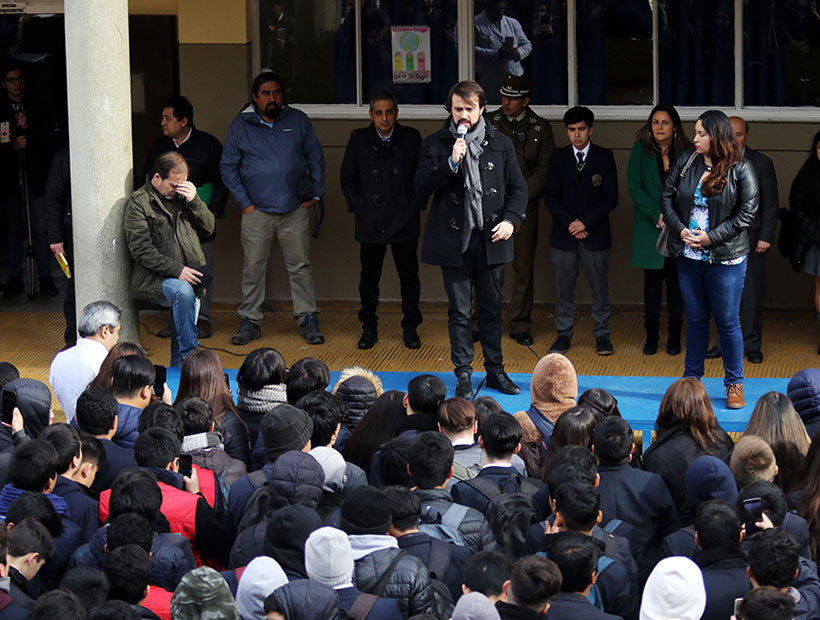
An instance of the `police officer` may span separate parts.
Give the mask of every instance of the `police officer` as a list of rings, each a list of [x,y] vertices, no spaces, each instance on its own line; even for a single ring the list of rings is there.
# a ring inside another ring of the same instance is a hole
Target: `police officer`
[[[489,120],[494,129],[509,138],[514,145],[519,165],[527,185],[528,199],[526,218],[516,234],[513,259],[514,284],[509,309],[511,317],[510,335],[518,344],[529,345],[533,342],[531,334],[531,316],[533,304],[533,264],[538,232],[538,203],[544,193],[549,160],[554,148],[553,134],[549,122],[529,108],[530,96],[534,85],[531,80],[507,74],[503,80],[501,89],[502,107],[488,114]]]

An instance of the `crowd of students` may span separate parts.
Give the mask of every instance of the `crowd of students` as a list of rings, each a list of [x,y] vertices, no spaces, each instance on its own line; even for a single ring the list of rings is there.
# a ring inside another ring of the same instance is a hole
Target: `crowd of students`
[[[384,390],[378,375],[359,367],[345,369],[334,386],[326,363],[310,357],[289,366],[274,348],[251,351],[239,369],[237,394],[233,394],[216,353],[202,349],[186,357],[174,397],[139,345],[113,344],[94,378],[80,391],[71,421],[54,423],[48,385],[20,376],[13,364],[0,363],[4,423],[0,427],[0,559],[0,618],[67,620],[118,618],[333,620],[555,619],[694,620],[820,618],[820,584],[816,563],[820,538],[820,369],[803,369],[789,382],[788,395],[770,392],[758,401],[746,431],[736,443],[721,429],[702,384],[691,377],[674,381],[659,404],[656,439],[643,455],[613,396],[598,388],[579,395],[574,367],[564,355],[548,354],[534,367],[530,409],[509,415],[491,398],[448,398],[443,382],[431,374],[415,376],[404,391]]]

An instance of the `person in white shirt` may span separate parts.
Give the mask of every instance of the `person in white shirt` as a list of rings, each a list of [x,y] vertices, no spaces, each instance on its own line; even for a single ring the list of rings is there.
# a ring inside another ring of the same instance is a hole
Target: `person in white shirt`
[[[121,309],[107,301],[97,301],[89,304],[83,309],[78,324],[79,339],[76,345],[57,354],[51,364],[49,381],[69,423],[74,418],[77,399],[98,372],[103,361],[112,347],[118,342],[121,320]]]
[[[505,75],[522,76],[524,71],[521,61],[531,53],[532,45],[518,20],[505,14],[506,8],[506,0],[491,0],[486,3],[484,11],[475,16],[475,66],[477,79],[487,94],[487,103],[501,104],[500,90]]]

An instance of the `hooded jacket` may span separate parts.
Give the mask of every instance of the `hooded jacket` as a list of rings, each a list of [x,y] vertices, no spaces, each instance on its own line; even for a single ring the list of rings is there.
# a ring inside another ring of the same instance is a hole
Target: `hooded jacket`
[[[264,606],[264,601],[274,590],[288,582],[286,575],[276,561],[268,557],[263,556],[255,559],[249,564],[241,576],[237,589],[236,600],[241,620],[259,620],[265,617]]]
[[[310,172],[314,196],[321,198],[324,194],[325,165],[322,150],[311,123],[306,114],[285,104],[271,127],[262,121],[252,101],[233,120],[228,131],[220,164],[223,180],[241,209],[253,204],[257,210],[269,213],[286,213],[297,209],[302,201],[297,194],[297,186],[305,176],[306,165]]]
[[[26,439],[36,439],[39,434],[50,422],[51,392],[45,384],[35,379],[19,378],[6,383],[1,392],[10,392],[16,395],[17,405],[23,418],[24,430],[13,437],[10,429],[4,426],[0,427],[0,452],[9,451]]]
[[[703,455],[691,462],[684,476],[684,483],[686,491],[687,502],[693,519],[698,508],[704,501],[715,499],[734,504],[738,494],[737,485],[731,470],[725,462],[715,456]]]
[[[553,425],[558,418],[563,412],[577,404],[578,387],[576,371],[570,360],[563,355],[552,353],[541,358],[534,368],[531,381],[531,404],[535,414],[539,414]],[[526,411],[520,411],[514,414],[523,429],[522,443],[538,443],[549,440],[536,426]]]
[[[820,368],[808,368],[798,371],[789,382],[787,389],[787,394],[795,409],[802,419],[811,439],[820,429]]]
[[[419,559],[397,548],[380,548],[355,560],[354,577],[354,584],[360,591],[377,595],[381,597],[396,599],[403,617],[408,618],[418,614],[436,614],[435,600],[427,569]],[[401,556],[391,573],[383,592],[374,592],[375,587],[399,554]]]
[[[225,484],[229,487],[235,481],[247,473],[247,468],[244,462],[229,456],[224,450],[220,434],[213,432],[209,432],[186,436],[183,440],[182,453],[192,455],[193,463],[204,469],[214,472],[214,476],[221,476]]]
[[[288,583],[274,590],[274,595],[284,617],[288,620],[333,620],[338,612],[338,598],[333,588],[325,584],[305,579],[299,579]]]
[[[343,451],[350,436],[375,400],[383,393],[382,383],[378,376],[366,369],[358,366],[344,369],[331,391],[339,397],[345,405],[347,412],[342,422],[342,427],[334,445],[335,450]]]

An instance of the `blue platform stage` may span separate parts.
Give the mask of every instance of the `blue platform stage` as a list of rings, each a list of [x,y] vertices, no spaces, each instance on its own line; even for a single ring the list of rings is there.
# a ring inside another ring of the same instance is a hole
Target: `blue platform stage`
[[[602,376],[582,375],[578,377],[579,394],[592,387],[604,388],[617,399],[620,412],[636,431],[650,431],[654,429],[654,425],[662,395],[678,377]],[[704,378],[703,383],[712,401],[716,415],[722,427],[729,432],[740,432],[744,430],[756,402],[762,395],[770,391],[786,392],[789,378],[760,378],[744,380],[744,394],[747,404],[744,409],[730,410],[725,408],[726,401],[722,378]],[[514,373],[509,376],[521,387],[521,394],[509,396],[479,385],[484,377],[484,373],[474,373],[473,384],[478,396],[491,396],[507,411],[512,413],[530,407],[530,374]],[[420,373],[410,372],[378,372],[385,390],[406,390],[408,382]],[[430,373],[441,378],[448,390],[448,395],[454,395],[456,379],[452,373]],[[169,367],[167,377],[172,393],[176,394],[179,381],[179,369]],[[236,369],[227,369],[232,387],[236,394]],[[644,433],[644,450],[651,442],[651,433]],[[340,373],[335,371],[331,375],[331,387],[336,381]]]

